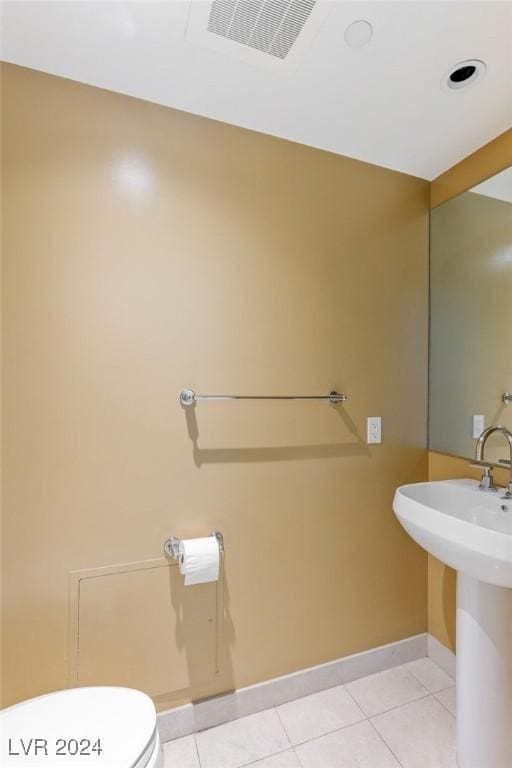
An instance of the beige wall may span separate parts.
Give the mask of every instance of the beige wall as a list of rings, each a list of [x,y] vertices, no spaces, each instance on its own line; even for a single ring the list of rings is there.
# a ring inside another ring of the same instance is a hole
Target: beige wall
[[[2,66],[3,169],[4,513],[3,530],[4,704],[76,682],[115,682],[123,658],[123,678],[153,693],[160,707],[265,679],[426,630],[426,556],[397,524],[390,505],[396,485],[426,478],[427,252],[428,184],[405,175],[24,69]],[[225,570],[219,588],[184,587],[160,556],[165,537],[204,535],[217,527],[225,534]],[[350,399],[344,408],[315,403],[202,403],[186,417],[176,398],[184,385],[203,392],[280,393],[346,391]],[[384,444],[369,448],[365,444],[365,417],[382,415]],[[77,663],[77,641],[88,659],[86,670]]]

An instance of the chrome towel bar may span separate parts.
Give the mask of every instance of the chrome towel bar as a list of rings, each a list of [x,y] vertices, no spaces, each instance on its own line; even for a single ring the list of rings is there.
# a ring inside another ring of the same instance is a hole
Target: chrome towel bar
[[[191,389],[184,389],[180,392],[179,399],[181,405],[186,407],[195,405],[199,400],[311,400],[326,401],[332,405],[335,405],[348,399],[346,394],[333,391],[326,395],[200,395]]]

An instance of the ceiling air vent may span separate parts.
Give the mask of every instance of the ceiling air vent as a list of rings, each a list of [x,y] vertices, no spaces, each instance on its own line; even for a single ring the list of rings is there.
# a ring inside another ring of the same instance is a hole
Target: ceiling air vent
[[[269,0],[259,2],[254,0],[213,0],[207,30],[281,59],[285,59],[298,37],[316,4],[316,0]]]
[[[186,39],[217,51],[231,55],[251,63],[283,69],[285,64],[297,63],[301,53],[310,42],[330,9],[330,3],[316,0],[214,0],[210,2],[197,2],[191,0]]]

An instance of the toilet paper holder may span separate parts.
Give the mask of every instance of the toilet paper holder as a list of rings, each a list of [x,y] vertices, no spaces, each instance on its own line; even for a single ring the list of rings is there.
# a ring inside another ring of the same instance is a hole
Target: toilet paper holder
[[[164,541],[164,551],[166,555],[176,560],[179,560],[179,555],[180,539],[173,536]],[[214,531],[208,535],[216,538],[218,543],[220,553],[224,553],[224,541],[223,534],[218,531]]]

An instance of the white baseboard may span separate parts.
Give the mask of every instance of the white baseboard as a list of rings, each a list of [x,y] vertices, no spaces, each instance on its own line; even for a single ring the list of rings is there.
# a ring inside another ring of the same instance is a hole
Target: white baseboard
[[[455,654],[432,635],[428,633],[427,638],[427,655],[440,667],[451,676],[455,679],[456,675],[456,658]]]
[[[421,634],[287,675],[196,702],[157,714],[161,740],[164,742],[218,725],[323,690],[350,682],[361,677],[425,657],[427,653],[427,634]]]

